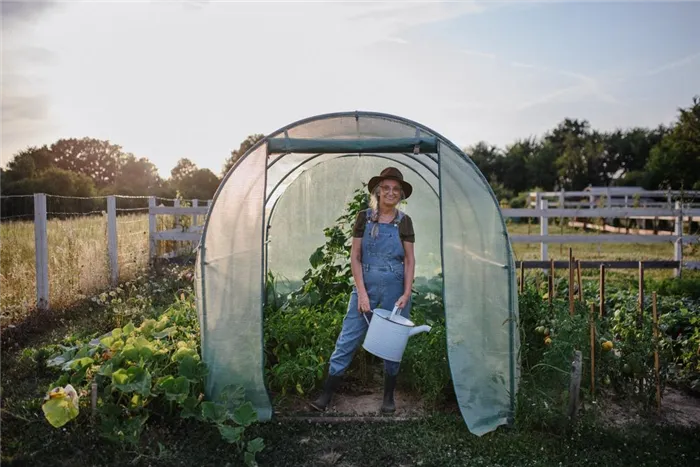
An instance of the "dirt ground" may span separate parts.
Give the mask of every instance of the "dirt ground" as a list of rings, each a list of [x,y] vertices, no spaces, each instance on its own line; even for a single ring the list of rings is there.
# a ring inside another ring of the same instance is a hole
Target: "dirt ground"
[[[627,407],[626,403],[607,400],[601,404],[601,410],[607,415],[602,417],[614,426],[622,426],[632,423],[639,422],[645,419],[658,423],[686,427],[700,427],[700,398],[671,387],[667,387],[662,395],[660,412],[646,415],[631,407]]]
[[[308,401],[316,397],[314,393],[307,398],[295,396],[287,398],[276,406],[276,416],[333,422],[356,421],[364,419],[393,421],[417,419],[429,414],[419,396],[409,393],[398,388],[395,393],[396,412],[392,415],[384,415],[380,413],[383,394],[381,382],[376,379],[365,385],[352,380],[343,384],[336,394],[325,412],[319,412],[310,407]],[[645,414],[622,401],[615,401],[608,398],[596,402],[596,408],[602,411],[604,420],[615,426],[620,426],[645,420],[661,424],[687,427],[700,426],[700,398],[671,387],[667,387],[662,397],[660,413]],[[441,410],[455,413],[460,411],[455,401],[444,405]]]

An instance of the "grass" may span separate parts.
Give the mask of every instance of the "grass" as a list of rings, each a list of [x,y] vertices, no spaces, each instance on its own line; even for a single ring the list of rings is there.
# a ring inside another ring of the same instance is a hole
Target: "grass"
[[[52,308],[61,309],[109,288],[110,275],[107,240],[107,217],[101,214],[68,219],[51,219],[47,223],[49,270],[49,301]],[[35,243],[33,222],[20,221],[0,223],[0,242],[2,249],[0,260],[0,305],[2,325],[20,322],[33,308],[36,300]],[[132,279],[147,267],[149,258],[148,230],[148,216],[143,214],[129,214],[117,217],[118,263],[120,281],[127,281]],[[172,220],[159,216],[157,230],[172,228]],[[164,252],[163,246],[168,247],[173,245],[161,245],[160,253]]]

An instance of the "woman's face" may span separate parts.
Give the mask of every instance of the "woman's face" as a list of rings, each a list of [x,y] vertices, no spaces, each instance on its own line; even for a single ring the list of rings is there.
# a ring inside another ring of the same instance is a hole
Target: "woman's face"
[[[394,180],[383,180],[379,183],[380,191],[380,204],[384,204],[388,207],[392,207],[397,205],[401,199],[401,186],[399,182]]]

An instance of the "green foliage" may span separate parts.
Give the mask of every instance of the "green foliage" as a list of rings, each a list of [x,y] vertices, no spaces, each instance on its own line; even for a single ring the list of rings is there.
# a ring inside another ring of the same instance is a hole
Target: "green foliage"
[[[639,314],[637,290],[623,283],[622,287],[609,286],[606,292],[606,315],[601,319],[596,305],[592,320],[594,327],[595,379],[596,394],[613,394],[648,412],[656,402],[656,380],[654,350],[659,351],[659,384],[662,390],[671,381],[700,389],[700,304],[697,300],[675,296],[658,296],[657,301],[659,337],[655,339],[652,318],[652,300],[650,295],[645,295],[644,314]],[[566,411],[569,398],[568,389],[571,362],[574,350],[582,351],[582,365],[581,396],[585,403],[591,396],[591,324],[590,305],[576,301],[574,316],[569,315],[568,292],[564,284],[559,284],[556,295],[566,299],[555,299],[550,307],[542,290],[530,281],[519,301],[519,329],[521,340],[522,385],[518,395],[517,422],[522,426],[551,430],[562,430],[568,423]],[[592,283],[583,293],[597,303],[599,299]],[[684,286],[663,282],[668,290],[683,290]]]
[[[356,217],[361,210],[367,208],[368,195],[364,183],[362,187],[356,190],[344,213],[337,219],[334,225],[324,229],[324,234],[327,240],[325,244],[321,246],[310,256],[309,261],[311,266],[305,273],[303,277],[303,286],[292,293],[290,306],[307,306],[311,305],[332,308],[340,295],[352,292],[353,282],[350,260],[352,230]]]
[[[199,331],[193,295],[182,293],[164,312],[147,317],[137,326],[132,322],[85,342],[79,339],[70,339],[57,347],[58,351],[47,360],[46,367],[60,370],[60,376],[50,387],[62,386],[69,383],[85,396],[91,394],[92,384],[96,385],[98,397],[97,410],[101,434],[108,440],[135,445],[139,442],[145,423],[154,414],[165,417],[172,416],[176,408],[181,418],[190,418],[214,424],[224,440],[237,446],[248,465],[253,465],[256,453],[264,447],[261,439],[246,442],[243,436],[247,427],[257,420],[257,415],[250,402],[245,402],[242,387],[225,387],[214,402],[203,400],[204,379],[208,373],[207,365],[201,361]],[[82,398],[84,408],[91,398]]]

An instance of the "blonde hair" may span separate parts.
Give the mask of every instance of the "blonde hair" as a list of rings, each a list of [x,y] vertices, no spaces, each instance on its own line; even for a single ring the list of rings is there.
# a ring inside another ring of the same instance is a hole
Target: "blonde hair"
[[[370,219],[374,224],[371,231],[370,235],[376,239],[378,232],[379,217],[380,187],[378,183],[374,190],[370,194],[369,200],[370,214]],[[405,199],[405,194],[402,187],[400,194],[400,198],[399,203],[397,203],[396,209],[399,210],[400,203]]]

